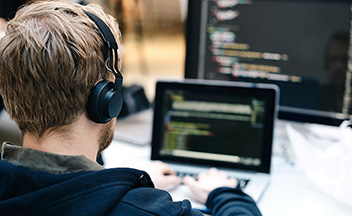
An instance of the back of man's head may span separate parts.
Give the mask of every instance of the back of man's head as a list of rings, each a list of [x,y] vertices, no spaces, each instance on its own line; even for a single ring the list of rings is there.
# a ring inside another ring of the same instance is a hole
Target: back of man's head
[[[47,130],[67,125],[71,123],[86,111],[86,104],[90,91],[97,81],[103,78],[112,80],[111,74],[105,71],[104,62],[108,55],[108,51],[104,46],[96,26],[87,16],[83,10],[89,11],[102,19],[110,27],[117,40],[120,36],[117,23],[111,16],[105,14],[99,6],[95,5],[82,6],[56,2],[40,2],[28,5],[18,11],[14,19],[9,22],[6,31],[6,36],[0,40],[0,92],[4,99],[5,107],[11,118],[15,120],[22,133],[30,133],[39,137]]]

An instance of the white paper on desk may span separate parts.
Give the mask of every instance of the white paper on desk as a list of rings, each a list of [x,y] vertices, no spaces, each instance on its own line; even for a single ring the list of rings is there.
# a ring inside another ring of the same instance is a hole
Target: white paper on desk
[[[337,130],[331,130],[332,136],[340,138],[334,139],[327,139],[325,134],[322,136],[317,136],[310,134],[304,134],[304,135],[289,124],[286,127],[288,135],[298,161],[302,166],[307,175],[318,187],[338,200],[351,206],[352,206],[352,129],[342,126]],[[319,146],[319,142],[325,144]],[[326,134],[328,131],[324,131]]]

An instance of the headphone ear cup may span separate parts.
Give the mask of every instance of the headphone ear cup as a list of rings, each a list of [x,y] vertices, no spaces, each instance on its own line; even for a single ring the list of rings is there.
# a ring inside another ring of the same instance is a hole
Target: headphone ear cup
[[[93,121],[97,123],[107,123],[113,118],[117,117],[121,110],[123,105],[123,100],[122,93],[118,91],[114,91],[114,83],[103,80],[96,84],[92,90],[88,98],[87,105],[87,110],[89,118]]]

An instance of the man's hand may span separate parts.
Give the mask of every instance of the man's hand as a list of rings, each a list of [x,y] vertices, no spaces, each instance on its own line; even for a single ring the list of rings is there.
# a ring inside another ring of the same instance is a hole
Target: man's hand
[[[184,177],[183,181],[185,185],[189,186],[190,190],[192,191],[192,195],[195,200],[201,203],[205,204],[207,199],[210,192],[217,188],[222,187],[232,187],[232,188],[236,187],[238,183],[236,179],[232,178],[228,178],[226,173],[222,171],[218,171],[218,170],[214,168],[210,168],[206,173],[203,173],[199,174],[197,180],[189,176]]]
[[[168,165],[160,161],[155,161],[150,164],[146,169],[147,172],[150,176],[156,188],[166,190],[171,190],[180,185],[181,181],[181,180],[171,169]]]

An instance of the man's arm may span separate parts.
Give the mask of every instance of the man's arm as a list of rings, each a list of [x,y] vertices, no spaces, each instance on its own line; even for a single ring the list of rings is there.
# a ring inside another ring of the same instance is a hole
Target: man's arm
[[[183,182],[185,184],[189,187],[193,194],[193,198],[199,202],[205,204],[211,210],[212,214],[217,216],[228,215],[239,215],[260,216],[261,214],[253,199],[243,192],[240,188],[236,187],[238,184],[237,180],[233,178],[228,178],[225,172],[212,168],[207,172],[199,174],[197,180],[189,176],[184,177]],[[150,175],[154,183],[156,188],[163,189],[169,189],[178,186],[181,181],[175,174],[168,165],[161,162],[155,162],[148,165],[147,171]],[[185,211],[189,213],[193,211]]]
[[[240,188],[236,187],[238,183],[235,179],[231,178],[227,178],[227,173],[216,170],[214,168],[205,173],[201,173],[196,180],[188,176],[184,178],[184,183],[189,186],[194,198],[201,203],[204,203],[211,210],[212,214],[217,216],[228,215],[239,215],[260,216],[261,214],[255,203],[253,199],[243,192]]]
[[[255,201],[241,190],[242,189],[238,188],[221,187],[223,188],[218,188],[212,191],[209,195],[206,204],[207,207],[212,210],[213,215],[236,215],[257,216],[261,216],[260,212],[256,205]]]

